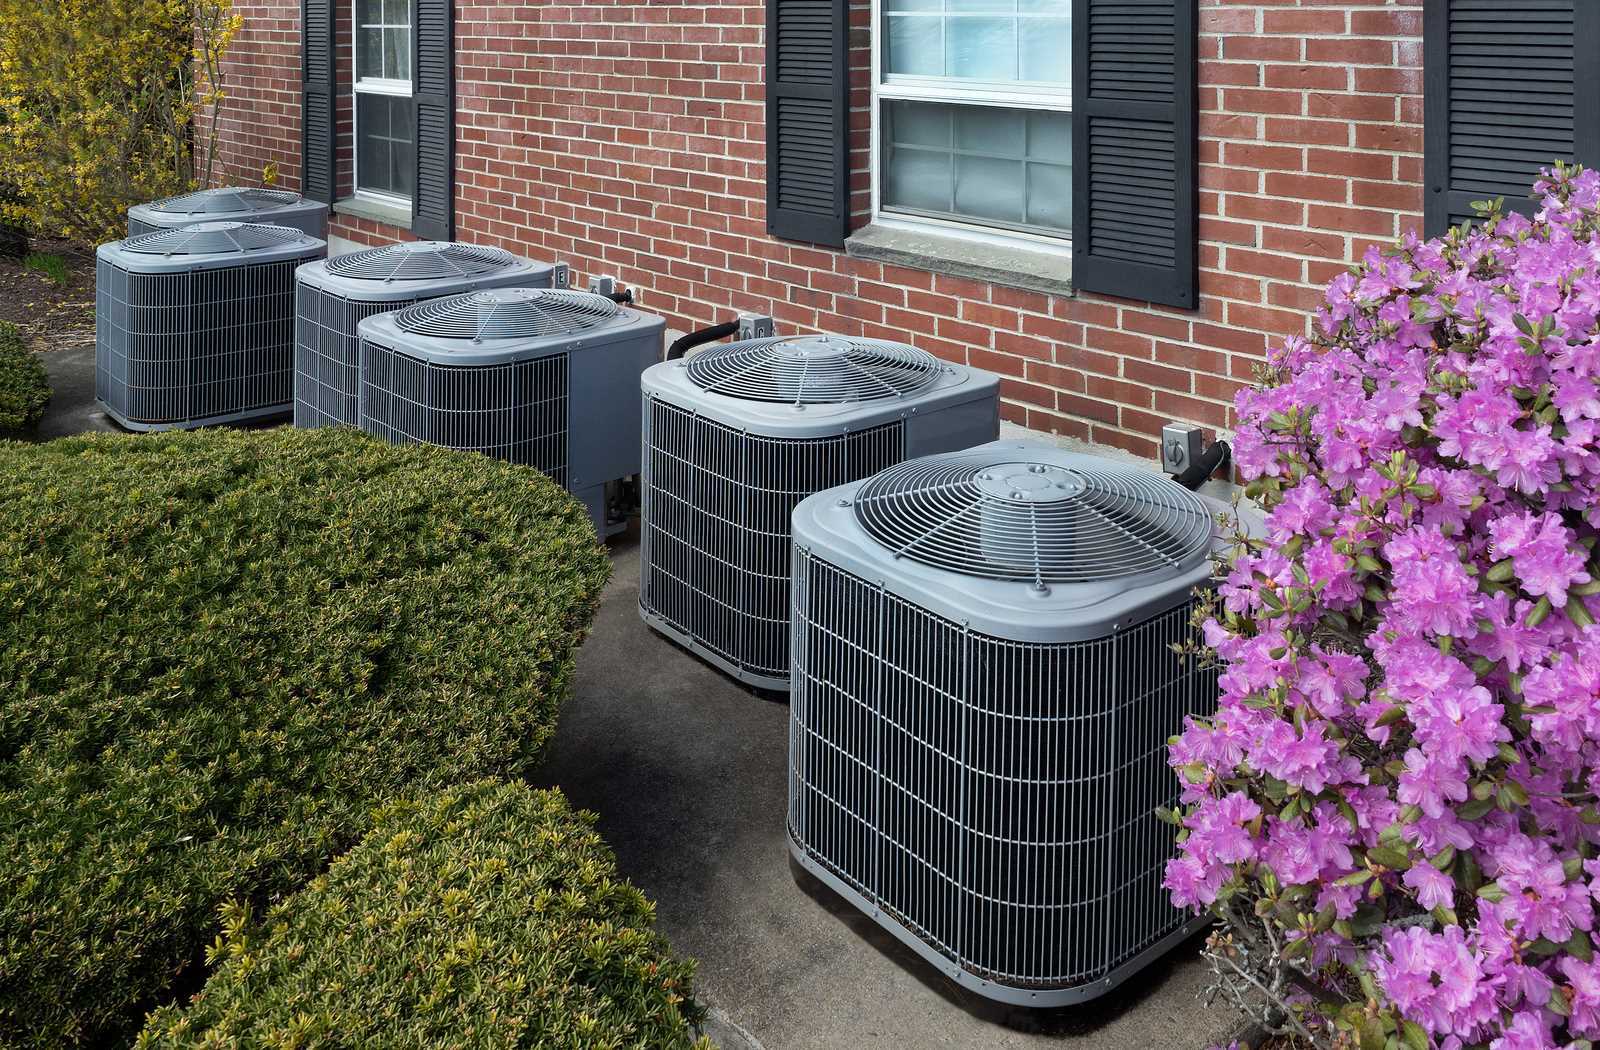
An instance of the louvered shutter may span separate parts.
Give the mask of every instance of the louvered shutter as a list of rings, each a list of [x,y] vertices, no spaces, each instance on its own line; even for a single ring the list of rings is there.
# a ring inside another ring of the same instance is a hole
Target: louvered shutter
[[[1533,215],[1531,187],[1540,169],[1558,159],[1600,165],[1600,1],[1583,0],[1428,0],[1425,15],[1425,223],[1430,236],[1475,217],[1473,202],[1504,198],[1507,209]]]
[[[1185,307],[1196,306],[1196,0],[1073,0],[1073,285],[1078,289]]]
[[[452,240],[454,235],[454,107],[453,0],[415,0],[414,39],[416,167],[412,231],[418,238],[434,240]]]
[[[841,247],[849,229],[848,110],[849,82],[848,51],[848,0],[766,0],[767,51],[766,88],[768,231],[777,237]]]
[[[334,201],[336,187],[335,164],[335,133],[334,0],[302,0],[302,175],[300,191],[305,198],[330,204]]]

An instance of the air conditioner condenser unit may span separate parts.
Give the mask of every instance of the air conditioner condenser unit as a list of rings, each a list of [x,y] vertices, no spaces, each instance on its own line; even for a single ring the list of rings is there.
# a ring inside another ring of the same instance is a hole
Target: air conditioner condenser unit
[[[325,242],[291,228],[218,221],[157,232],[99,246],[96,255],[96,396],[107,414],[125,428],[136,430],[181,429],[284,415],[290,411],[293,382],[294,273],[300,265],[325,256]]]
[[[945,362],[905,344],[831,335],[746,340],[716,346],[654,367],[644,376],[644,469],[641,502],[641,614],[648,624],[754,688],[781,691],[789,689],[790,515],[798,502],[821,489],[866,477],[908,458],[988,442],[998,435],[998,378],[989,372]]]
[[[507,287],[566,288],[571,278],[566,265],[530,262],[500,249],[445,242],[409,242],[357,251],[305,265],[297,272],[294,422],[297,427],[358,425],[359,380],[358,325],[363,319],[381,313],[397,311],[426,300],[467,293],[480,288]]]
[[[665,320],[624,306],[603,295],[556,289],[500,288],[423,302],[401,311],[368,318],[359,323],[361,380],[358,415],[363,430],[395,443],[424,443],[478,452],[541,470],[585,503],[602,537],[616,530],[620,483],[639,474],[640,373],[661,357]]]
[[[1165,863],[1175,852],[1175,829],[1154,814],[1177,801],[1181,787],[1166,762],[1166,742],[1190,716],[1215,711],[1217,674],[1172,650],[1190,638],[1196,590],[1212,586],[1217,514],[1226,509],[1151,471],[1040,444],[998,441],[978,448],[904,462],[865,480],[819,493],[797,507],[793,520],[794,592],[788,838],[797,862],[954,980],[988,998],[1025,1006],[1060,1006],[1099,997],[1196,929],[1193,918],[1173,907],[1161,885]]]
[[[128,234],[130,238],[165,229],[175,229],[201,222],[229,221],[282,226],[298,230],[318,239],[326,239],[329,210],[328,205],[303,198],[296,193],[262,188],[228,187],[196,191],[153,202],[130,206],[128,213]]]

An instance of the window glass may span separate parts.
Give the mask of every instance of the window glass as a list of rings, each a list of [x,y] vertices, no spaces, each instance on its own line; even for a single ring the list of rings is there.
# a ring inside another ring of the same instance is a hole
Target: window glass
[[[888,77],[934,77],[960,81],[1062,85],[1070,84],[1071,38],[1071,0],[884,0],[885,46],[882,68]]]
[[[886,99],[883,104],[881,204],[884,209],[970,221],[995,227],[1067,233],[1071,224],[1071,114],[1063,112]],[[994,0],[961,0],[974,3]]]
[[[371,80],[409,81],[411,77],[411,23],[410,0],[355,0],[356,74],[358,79]]]
[[[357,133],[357,188],[402,197],[411,197],[414,191],[415,152],[412,102],[410,98],[376,93],[358,93],[356,105]]]

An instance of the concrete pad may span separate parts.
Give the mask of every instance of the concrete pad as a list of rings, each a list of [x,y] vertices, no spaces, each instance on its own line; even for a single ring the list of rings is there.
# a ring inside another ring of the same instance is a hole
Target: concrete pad
[[[551,759],[536,779],[561,787],[576,804],[600,813],[600,829],[618,855],[622,870],[658,903],[658,925],[677,950],[700,960],[698,994],[743,1031],[712,1033],[729,1050],[756,1042],[767,1050],[1021,1047],[1072,1044],[1104,1050],[1198,1050],[1229,1038],[1239,1021],[1227,1008],[1206,1008],[1198,999],[1208,980],[1190,943],[1096,1004],[1045,1013],[996,1008],[954,985],[791,862],[785,845],[787,707],[755,694],[643,626],[637,611],[639,551],[632,540],[613,544],[615,571],[592,635],[580,655],[576,692],[563,718]]]

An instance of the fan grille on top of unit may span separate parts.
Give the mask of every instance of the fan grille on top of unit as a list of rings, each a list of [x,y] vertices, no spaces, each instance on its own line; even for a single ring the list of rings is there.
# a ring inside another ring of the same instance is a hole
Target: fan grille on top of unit
[[[758,339],[715,346],[688,358],[688,378],[702,389],[743,400],[803,405],[870,401],[911,395],[935,383],[943,366],[931,354],[900,343],[829,335]]]
[[[152,255],[202,255],[253,251],[283,246],[305,240],[305,235],[297,230],[278,226],[232,222],[210,222],[169,230],[158,231],[128,239],[123,246],[126,251]]]
[[[1088,583],[1150,573],[1173,577],[1206,557],[1213,540],[1213,520],[1202,500],[1160,475],[1110,466],[1068,467],[1044,461],[1009,461],[990,452],[982,456],[958,453],[910,461],[881,473],[862,486],[854,505],[857,520],[868,534],[899,557],[960,574],[1003,580],[1030,581],[1041,587],[1049,583]]]
[[[301,199],[299,195],[292,192],[251,188],[221,188],[199,191],[172,197],[153,203],[151,209],[162,212],[193,214],[237,214],[271,209],[298,203]]]
[[[516,262],[516,257],[501,249],[446,242],[414,242],[373,248],[335,257],[327,262],[327,271],[337,276],[374,281],[400,281],[479,277],[511,268]]]
[[[419,303],[400,312],[394,322],[408,333],[447,339],[475,340],[525,339],[576,334],[596,327],[618,314],[618,306],[605,296],[575,291],[512,288],[477,292]]]

